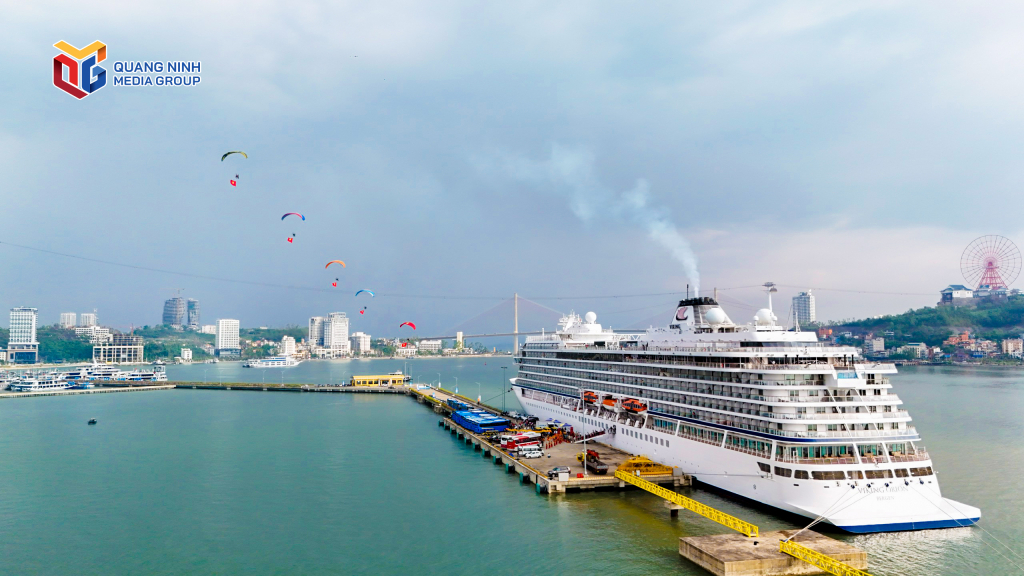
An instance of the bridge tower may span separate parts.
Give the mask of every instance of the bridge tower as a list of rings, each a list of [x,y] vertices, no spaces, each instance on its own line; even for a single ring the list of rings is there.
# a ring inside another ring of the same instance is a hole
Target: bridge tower
[[[518,354],[518,295],[516,292],[514,295],[514,340],[515,338],[514,347],[514,354]]]

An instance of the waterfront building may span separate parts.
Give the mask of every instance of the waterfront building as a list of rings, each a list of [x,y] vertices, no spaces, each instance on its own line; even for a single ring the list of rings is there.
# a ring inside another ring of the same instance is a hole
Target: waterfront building
[[[186,312],[186,301],[178,295],[165,301],[163,309],[162,324],[176,328],[180,328],[184,325]]]
[[[1018,339],[1006,339],[1001,342],[1002,353],[1009,356],[1020,357],[1024,354],[1024,339],[1016,338]]]
[[[296,353],[296,343],[294,338],[285,334],[282,338],[280,347],[281,351],[281,355],[286,356],[294,356]]]
[[[191,362],[193,358],[193,351],[189,348],[182,348],[180,356],[183,362]]]
[[[371,353],[371,336],[362,332],[356,332],[351,335],[350,342],[353,354],[365,355]]]
[[[896,349],[897,353],[902,354],[907,354],[914,358],[928,358],[928,346],[923,343],[910,343]]]
[[[79,317],[78,326],[83,327],[95,326],[98,325],[98,318],[96,313],[82,313]]]
[[[696,297],[682,300],[665,325],[641,332],[615,332],[598,324],[596,314],[564,316],[556,332],[529,337],[514,358],[518,369],[510,384],[524,411],[542,421],[557,419],[583,434],[602,433],[601,442],[633,454],[646,454],[659,463],[678,467],[699,482],[778,509],[857,533],[969,526],[980,520],[979,509],[943,498],[930,456],[901,398],[893,392],[889,376],[896,373],[895,365],[864,360],[857,348],[819,342],[815,332],[791,330],[777,323],[770,306],[757,311],[751,323],[736,324],[713,297]]]
[[[885,339],[880,337],[870,338],[872,337],[867,337],[864,341],[863,351],[870,354],[883,352],[885,349]]]
[[[93,345],[93,363],[102,363],[133,364],[144,362],[144,346],[142,337],[138,336],[122,334],[115,334],[110,342]]]
[[[816,320],[815,298],[810,289],[805,292],[801,292],[792,299],[792,306],[797,325],[803,325],[815,322]]]
[[[113,335],[110,329],[96,326],[90,326],[86,327],[78,327],[74,328],[76,335],[81,338],[85,338],[92,344],[98,344],[112,341]]]
[[[199,331],[203,334],[207,334],[216,335],[216,325],[202,325]]]
[[[349,320],[344,312],[333,312],[328,315],[326,320],[323,324],[323,346],[332,357],[350,353],[349,330]]]
[[[60,314],[60,318],[59,323],[60,327],[66,329],[72,328],[76,326],[77,315],[73,312],[65,312]]]
[[[324,324],[327,318],[316,316],[309,318],[308,331],[308,340],[311,347],[316,347],[323,346],[324,340]]]
[[[36,308],[17,307],[10,310],[8,353],[9,361],[13,363],[38,363],[38,343],[36,334],[37,330],[38,312]]]
[[[241,349],[239,335],[240,322],[235,319],[218,319],[216,322],[216,343],[214,353],[218,356],[228,355],[229,356],[237,356],[241,354]]]
[[[418,351],[417,347],[413,345],[408,345],[405,347],[400,347],[396,348],[395,355],[401,358],[410,358],[415,357]]]
[[[442,346],[442,340],[420,340],[417,345],[419,350],[424,352],[435,353],[440,353]]]
[[[189,330],[199,330],[200,324],[200,305],[198,300],[191,298],[187,300],[186,307],[186,322]]]

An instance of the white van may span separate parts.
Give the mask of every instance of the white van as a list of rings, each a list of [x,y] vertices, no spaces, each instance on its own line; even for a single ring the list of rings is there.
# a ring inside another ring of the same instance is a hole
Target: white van
[[[527,445],[529,446],[524,446],[519,449],[519,454],[521,457],[530,459],[535,458],[539,458],[543,457],[543,451],[539,445]]]

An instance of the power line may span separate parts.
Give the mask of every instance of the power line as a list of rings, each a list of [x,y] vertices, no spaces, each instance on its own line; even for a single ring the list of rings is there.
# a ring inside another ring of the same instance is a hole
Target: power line
[[[222,277],[123,263],[66,253],[8,242],[0,240],[0,245],[48,254],[67,258],[113,266],[192,278],[237,284],[325,293],[336,293],[338,289],[332,289],[265,282]],[[397,298],[448,300],[508,300],[509,296],[447,295],[413,294],[377,292],[376,295]],[[529,297],[533,300],[573,300],[635,298],[683,294],[683,292],[666,292],[662,293],[605,295],[601,296],[561,296]]]

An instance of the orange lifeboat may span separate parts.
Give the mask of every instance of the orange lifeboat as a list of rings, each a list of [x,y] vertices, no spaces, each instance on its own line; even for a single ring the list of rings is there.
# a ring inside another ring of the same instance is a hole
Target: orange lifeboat
[[[589,391],[585,391],[583,394],[583,398],[586,403],[592,404],[597,401],[597,396],[595,392]]]
[[[630,412],[640,413],[646,411],[647,409],[646,405],[634,399],[627,399],[623,401],[623,405],[624,409]]]
[[[603,405],[610,408],[614,408],[616,404],[616,402],[614,398],[605,398],[602,402]]]

